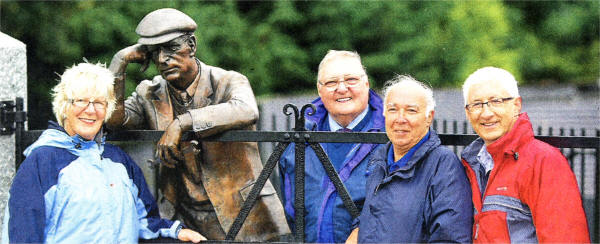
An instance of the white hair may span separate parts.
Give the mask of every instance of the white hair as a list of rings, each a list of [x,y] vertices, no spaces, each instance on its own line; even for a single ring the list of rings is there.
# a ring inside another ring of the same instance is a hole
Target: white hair
[[[85,62],[66,69],[64,73],[60,77],[60,82],[52,89],[53,103],[53,111],[59,125],[64,126],[63,122],[66,117],[67,108],[72,104],[68,100],[79,98],[78,95],[83,94],[95,94],[95,98],[106,98],[108,105],[106,111],[105,122],[109,119],[115,109],[116,99],[114,92],[114,75],[102,63],[93,64]]]
[[[468,93],[470,89],[473,85],[493,81],[497,81],[501,83],[504,88],[509,94],[512,97],[516,98],[520,96],[519,93],[517,83],[518,83],[512,74],[505,70],[500,68],[492,67],[485,67],[477,70],[468,77],[465,81],[462,87],[465,106],[467,103]]]
[[[341,50],[343,51],[335,50],[329,50],[322,60],[321,61],[318,67],[318,71],[317,80],[321,77],[323,66],[324,68],[325,64],[337,58],[344,57],[349,58],[353,58],[357,60],[360,63],[363,70],[366,74],[366,70],[365,68],[362,64],[360,56],[356,51],[347,51]]]
[[[430,112],[434,110],[436,104],[433,97],[433,93],[431,87],[422,82],[419,81],[409,75],[398,75],[390,80],[386,82],[383,91],[384,97],[384,101],[386,101],[389,93],[393,87],[394,88],[404,84],[413,84],[418,86],[422,88],[425,94],[425,99],[427,104],[426,107],[426,113],[428,118],[430,116]],[[384,103],[384,112],[387,104]]]

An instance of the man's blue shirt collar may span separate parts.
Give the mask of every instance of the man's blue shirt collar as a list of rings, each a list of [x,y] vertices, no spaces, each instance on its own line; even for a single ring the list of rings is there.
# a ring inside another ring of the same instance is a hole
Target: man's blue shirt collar
[[[393,172],[398,169],[406,165],[410,159],[411,159],[414,154],[421,146],[424,142],[428,140],[430,135],[430,131],[428,131],[426,135],[414,146],[400,159],[398,161],[394,161],[395,156],[394,158],[393,144],[389,147],[388,152],[387,162],[388,168],[388,172]]]
[[[369,110],[369,106],[366,106],[366,108],[349,124],[346,128],[353,130],[363,119],[367,114]],[[345,128],[340,125],[332,118],[331,114],[328,113],[328,120],[330,131],[334,132],[339,130],[340,129]]]

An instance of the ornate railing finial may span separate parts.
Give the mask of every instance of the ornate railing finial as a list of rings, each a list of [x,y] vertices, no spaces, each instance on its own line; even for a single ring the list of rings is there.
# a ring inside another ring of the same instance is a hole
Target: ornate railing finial
[[[292,115],[292,112],[288,111],[290,107],[293,110],[295,122],[295,128],[292,129],[295,131],[305,131],[305,114],[308,115],[313,115],[316,111],[316,107],[312,104],[306,104],[301,108],[300,113],[295,105],[291,104],[286,104],[283,108],[283,113],[288,116]],[[311,110],[307,112],[308,108],[312,109]]]

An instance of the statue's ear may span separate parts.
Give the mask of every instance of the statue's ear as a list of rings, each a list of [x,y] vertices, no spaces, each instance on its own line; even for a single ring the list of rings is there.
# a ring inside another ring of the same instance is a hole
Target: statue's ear
[[[196,37],[194,35],[190,35],[190,36],[187,41],[187,44],[190,48],[191,49],[190,56],[195,56],[196,50]]]

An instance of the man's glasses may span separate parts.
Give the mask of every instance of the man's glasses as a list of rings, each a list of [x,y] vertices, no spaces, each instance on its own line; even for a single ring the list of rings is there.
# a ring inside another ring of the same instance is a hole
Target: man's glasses
[[[69,99],[68,101],[75,106],[81,108],[86,108],[90,105],[88,104],[93,104],[93,107],[97,110],[102,110],[106,109],[107,103],[106,101],[93,101],[82,99]]]
[[[508,97],[506,98],[493,98],[489,100],[486,102],[477,102],[469,104],[468,104],[464,107],[471,113],[478,113],[482,111],[483,107],[483,106],[487,104],[490,109],[496,109],[501,107],[504,103],[505,102],[514,99],[513,97]]]
[[[337,89],[340,83],[345,83],[343,84],[347,87],[355,87],[359,85],[361,81],[363,76],[365,76],[365,74],[361,74],[363,75],[344,75],[343,78],[330,78],[324,82],[318,81],[319,84],[327,88],[328,90],[333,91]]]

